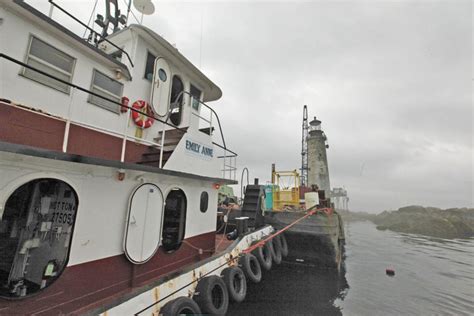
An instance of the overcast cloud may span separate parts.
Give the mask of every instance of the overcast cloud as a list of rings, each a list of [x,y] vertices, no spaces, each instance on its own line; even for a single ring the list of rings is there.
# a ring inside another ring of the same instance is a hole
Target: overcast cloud
[[[252,178],[257,177],[264,183],[269,180],[271,163],[275,162],[279,170],[299,169],[301,161],[301,126],[303,105],[307,104],[310,117],[316,116],[322,121],[330,146],[328,153],[332,187],[344,187],[349,191],[351,210],[375,212],[411,204],[427,205],[441,207],[473,207],[473,169],[472,42],[472,5],[470,1],[374,1],[260,2],[226,1],[208,2],[154,1],[156,14],[144,17],[144,24],[161,34],[223,89],[223,98],[213,104],[222,121],[227,145],[239,154],[239,179],[241,167],[249,167]],[[87,21],[94,1],[59,1],[66,8],[74,11],[83,21]],[[41,8],[47,10],[47,0]],[[57,12],[55,18],[63,19]]]

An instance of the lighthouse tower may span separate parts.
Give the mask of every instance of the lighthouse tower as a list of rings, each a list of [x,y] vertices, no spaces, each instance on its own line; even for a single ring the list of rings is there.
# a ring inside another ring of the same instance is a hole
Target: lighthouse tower
[[[307,140],[308,158],[308,186],[317,185],[320,190],[324,190],[327,198],[330,194],[330,185],[328,163],[326,151],[329,146],[327,143],[327,138],[325,134],[321,129],[321,122],[315,118],[310,122],[309,131],[309,136]]]

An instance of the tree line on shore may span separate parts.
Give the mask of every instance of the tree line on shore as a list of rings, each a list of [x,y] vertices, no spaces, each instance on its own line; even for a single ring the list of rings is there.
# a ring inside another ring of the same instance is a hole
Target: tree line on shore
[[[367,220],[371,221],[377,225],[377,229],[383,230],[387,229],[398,232],[419,234],[429,236],[443,238],[467,238],[474,237],[474,208],[458,208],[442,209],[434,207],[426,207],[413,205],[400,208],[393,211],[384,211],[379,214],[372,214],[365,212],[338,211],[345,221],[354,221]]]

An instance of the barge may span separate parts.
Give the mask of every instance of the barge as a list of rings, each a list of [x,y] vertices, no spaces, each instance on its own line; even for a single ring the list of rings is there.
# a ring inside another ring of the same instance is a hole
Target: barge
[[[321,127],[321,122],[315,118],[306,127],[307,117],[307,107],[304,106],[302,165],[303,176],[299,174],[297,170],[285,171],[276,171],[275,164],[272,164],[271,177],[271,183],[264,185],[259,185],[257,178],[253,185],[247,185],[241,206],[237,207],[229,193],[221,192],[222,198],[219,210],[220,218],[228,217],[231,224],[225,232],[237,231],[236,217],[247,216],[250,222],[259,225],[267,224],[279,231],[284,231],[289,251],[286,263],[333,269],[340,271],[343,263],[345,238],[344,225],[341,217],[331,200],[332,193],[338,202],[341,196],[340,189],[330,190],[330,184],[328,162],[326,150],[328,147],[327,138]],[[347,208],[347,193],[344,189],[344,201]],[[219,226],[222,228],[222,219]]]
[[[317,266],[323,268],[334,268],[340,271],[343,260],[345,235],[342,219],[331,201],[331,194],[328,162],[326,150],[329,146],[324,132],[321,128],[321,121],[314,118],[308,125],[307,112],[308,107],[304,106],[303,113],[302,157],[301,176],[296,170],[290,171],[276,171],[274,163],[272,167],[271,184],[265,187],[266,201],[265,223],[269,224],[277,229],[281,229],[296,221],[300,222],[286,232],[289,248],[288,262]],[[305,215],[313,208],[318,208],[319,211],[310,216]],[[304,217],[304,220],[298,220]]]

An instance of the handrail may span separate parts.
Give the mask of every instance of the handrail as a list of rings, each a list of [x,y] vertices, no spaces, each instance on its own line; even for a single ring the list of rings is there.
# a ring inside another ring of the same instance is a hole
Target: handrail
[[[208,108],[216,117],[218,123],[219,129],[221,136],[222,141],[225,148],[226,148],[225,140],[222,129],[219,117],[215,111],[209,106],[205,103],[198,99],[189,92],[185,91],[181,91],[176,98],[177,99],[178,99],[184,94],[188,95],[192,98],[196,100],[201,104]]]
[[[182,105],[185,101],[183,99],[183,95],[187,95],[190,96],[190,102],[197,100],[199,104],[201,104],[210,110],[210,119],[208,120],[203,117],[199,114],[193,113],[194,115],[208,123],[210,131],[209,135],[211,135],[212,125],[212,118],[214,114],[216,116],[223,146],[217,143],[212,141],[212,144],[224,150],[223,156],[217,156],[218,159],[224,159],[224,163],[222,171],[224,179],[227,171],[232,179],[232,172],[234,172],[234,176],[233,178],[235,181],[236,172],[237,168],[235,167],[237,155],[238,154],[226,148],[226,146],[222,128],[218,114],[209,106],[205,103],[198,99],[189,92],[183,90],[177,95],[175,99]],[[227,159],[229,159],[231,165],[226,164]],[[230,155],[227,154],[230,153]]]
[[[226,147],[225,141],[221,125],[219,117],[215,111],[209,106],[203,102],[199,100],[198,101],[198,102],[208,108],[216,117],[218,124],[220,132],[224,147]]]
[[[118,136],[122,135],[121,133],[113,130],[101,127],[99,128],[93,125],[84,122],[78,121],[70,121],[76,125],[89,128],[98,131],[104,131],[112,135]],[[129,135],[126,137],[132,139],[141,143],[147,144],[151,146],[156,146],[161,148],[163,146],[160,144],[155,142]]]
[[[193,115],[197,117],[209,124],[212,124],[212,121],[207,119],[196,113],[192,112],[192,116]]]
[[[223,149],[232,154],[232,156],[217,156],[217,158],[230,158],[237,157],[238,155],[238,154],[227,148],[222,146],[223,145],[217,144],[219,143],[212,142],[213,145],[215,145],[220,148]]]
[[[225,140],[222,129],[219,117],[215,111],[209,106],[200,100],[196,98],[190,93],[186,91],[181,91],[176,98],[176,100],[180,100],[178,99],[181,98],[183,94],[185,94],[191,97],[196,100],[201,104],[208,108],[216,117],[218,124],[221,137],[223,144],[223,146],[220,145],[214,142],[211,142],[215,145],[231,153],[234,156],[219,156],[216,158],[225,158],[236,157],[239,155],[226,147]]]
[[[57,4],[52,0],[47,1],[56,7],[61,11],[83,26],[84,27],[100,37],[100,39],[105,41],[113,46],[125,54],[132,67],[134,67],[134,65],[129,54],[124,50],[94,30],[74,16]]]

